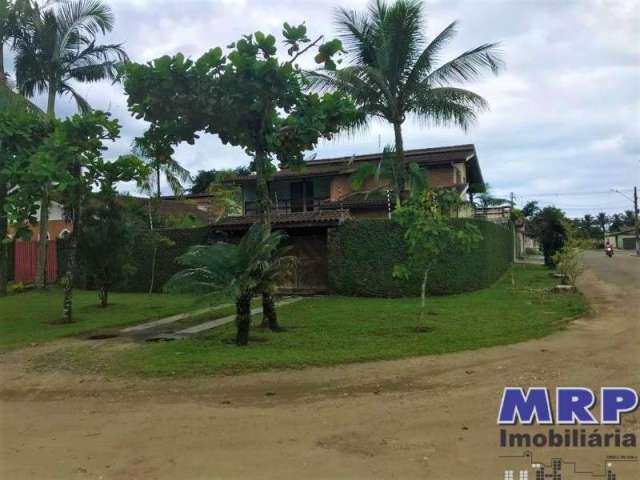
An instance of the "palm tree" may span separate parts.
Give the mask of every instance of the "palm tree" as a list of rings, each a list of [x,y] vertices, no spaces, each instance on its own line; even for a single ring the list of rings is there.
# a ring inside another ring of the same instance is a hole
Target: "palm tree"
[[[154,232],[154,223],[153,218],[161,198],[161,179],[163,174],[174,195],[182,195],[184,191],[183,183],[191,179],[190,172],[179,164],[171,155],[173,149],[158,147],[158,144],[149,142],[147,138],[138,138],[135,143],[133,149],[135,154],[141,158],[150,168],[151,173],[142,186],[142,190],[149,195],[148,211],[150,235],[150,240],[153,247],[149,293],[154,292],[158,247],[164,238]],[[155,202],[151,200],[155,197]]]
[[[34,6],[30,0],[0,0],[0,84],[7,84],[7,76],[4,67],[4,52],[3,48],[5,43],[9,44],[13,47],[21,33],[23,20],[32,14]]]
[[[55,101],[57,95],[72,95],[81,113],[89,111],[90,105],[73,86],[73,82],[95,82],[107,79],[116,80],[118,66],[129,59],[120,44],[96,45],[96,35],[109,33],[113,29],[114,19],[111,8],[100,0],[61,0],[47,5],[43,8],[35,7],[32,13],[24,18],[23,30],[15,42],[16,58],[15,62],[17,86],[21,94],[31,98],[37,93],[47,93],[47,114],[55,118]],[[39,244],[36,277],[36,284],[43,287],[46,282],[46,268],[49,192],[45,185],[42,193],[39,224]]]
[[[485,69],[498,74],[502,65],[496,43],[487,43],[467,51],[455,58],[438,66],[441,51],[456,33],[457,22],[453,22],[429,43],[425,41],[422,2],[418,0],[398,0],[391,5],[375,0],[364,13],[343,9],[337,11],[336,22],[348,54],[349,66],[334,72],[328,71],[310,75],[312,82],[324,88],[337,88],[349,94],[369,118],[383,119],[393,125],[397,157],[405,172],[409,169],[404,156],[402,126],[408,115],[414,114],[419,120],[431,125],[456,125],[466,130],[477,119],[477,113],[489,107],[486,100],[476,93],[451,85],[477,79]]]
[[[248,345],[251,322],[251,299],[258,293],[271,290],[285,272],[290,257],[286,256],[287,248],[280,248],[284,235],[280,232],[271,232],[269,228],[262,224],[254,224],[237,245],[225,243],[193,247],[185,254],[178,258],[178,262],[188,268],[175,274],[165,286],[165,290],[172,292],[189,292],[213,295],[223,292],[234,296],[236,305],[236,324],[237,328],[236,343],[239,347]]]

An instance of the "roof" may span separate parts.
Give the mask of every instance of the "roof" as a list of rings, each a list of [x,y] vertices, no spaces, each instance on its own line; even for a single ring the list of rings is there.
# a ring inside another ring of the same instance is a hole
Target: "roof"
[[[273,228],[291,227],[295,228],[319,226],[336,226],[350,218],[350,213],[346,210],[319,210],[321,211],[291,213],[272,215],[271,220],[271,224]],[[211,229],[216,230],[243,230],[260,221],[260,216],[231,216],[220,220],[216,223],[211,225]]]
[[[467,144],[453,146],[407,150],[404,153],[407,160],[422,166],[429,166],[448,165],[461,162],[467,163],[469,167],[469,184],[477,187],[470,190],[479,192],[478,187],[484,183],[474,144]],[[272,175],[272,179],[285,179],[301,177],[328,176],[352,173],[363,163],[379,161],[382,157],[382,153],[323,159],[308,160],[301,169],[283,169],[276,172]],[[238,183],[255,182],[255,175],[233,177],[230,181]]]
[[[187,200],[168,200],[163,197],[159,202],[154,204],[156,205],[158,214],[163,217],[182,217],[191,216],[205,223],[209,223],[209,213],[199,209],[196,204]],[[125,198],[133,200],[134,202],[145,203],[150,199],[131,196],[126,196]]]
[[[614,236],[621,235],[628,235],[635,234],[635,227],[627,227],[614,232],[608,232],[608,235]]]

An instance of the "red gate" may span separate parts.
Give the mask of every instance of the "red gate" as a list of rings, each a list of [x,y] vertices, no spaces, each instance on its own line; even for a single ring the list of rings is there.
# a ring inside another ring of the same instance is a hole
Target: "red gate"
[[[17,241],[15,244],[15,281],[22,283],[31,283],[35,281],[36,273],[38,241]],[[57,279],[57,253],[55,240],[48,242],[47,269],[47,283],[54,283]]]

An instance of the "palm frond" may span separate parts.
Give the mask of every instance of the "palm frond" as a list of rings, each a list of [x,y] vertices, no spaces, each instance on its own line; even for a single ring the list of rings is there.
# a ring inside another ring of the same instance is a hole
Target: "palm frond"
[[[439,126],[456,125],[465,130],[475,123],[478,113],[488,109],[488,104],[484,98],[473,92],[463,89],[451,87],[440,87],[432,89],[425,86],[422,90],[417,92],[412,99],[412,109],[419,119],[430,125]]]
[[[481,75],[484,70],[488,70],[497,75],[503,67],[503,62],[501,58],[501,54],[498,48],[499,43],[487,43],[465,52],[459,56],[435,69],[427,77],[430,85],[446,85],[452,82],[463,82],[477,79]]]
[[[68,93],[72,96],[80,112],[87,113],[91,111],[92,109],[90,105],[86,99],[81,95],[71,86],[67,83],[62,83],[60,86],[59,93],[63,94]]]

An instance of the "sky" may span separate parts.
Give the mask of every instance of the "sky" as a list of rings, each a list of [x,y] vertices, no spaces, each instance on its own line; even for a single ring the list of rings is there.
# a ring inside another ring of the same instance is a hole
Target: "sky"
[[[429,40],[454,20],[459,20],[459,33],[441,57],[446,60],[483,43],[499,41],[506,68],[497,78],[490,75],[464,86],[486,97],[491,106],[466,133],[456,128],[428,128],[408,118],[403,129],[405,149],[474,143],[485,179],[495,196],[508,197],[512,192],[519,206],[530,200],[562,208],[571,218],[602,211],[610,213],[631,209],[632,187],[640,182],[640,3],[636,0],[427,0],[425,34]],[[100,42],[122,42],[133,62],[146,62],[163,55],[179,53],[195,58],[214,46],[223,47],[247,33],[259,30],[279,36],[283,22],[306,23],[310,35],[335,36],[333,17],[338,6],[360,10],[366,8],[367,0],[353,0],[337,3],[315,0],[110,0],[116,19],[115,29]],[[128,152],[133,139],[145,132],[145,123],[130,116],[122,86],[103,82],[77,87],[94,108],[110,111],[122,124],[122,137],[108,149],[107,159]],[[241,148],[222,145],[215,136],[201,136],[193,146],[183,145],[177,148],[176,159],[194,174],[201,169],[232,168],[250,163]],[[332,141],[322,141],[314,153],[318,158],[376,152],[394,140],[391,126],[378,122],[354,136],[341,135]],[[58,99],[57,116],[75,114],[75,104],[67,99]],[[46,99],[38,97],[34,101],[44,107]],[[12,70],[10,54],[5,68]]]

